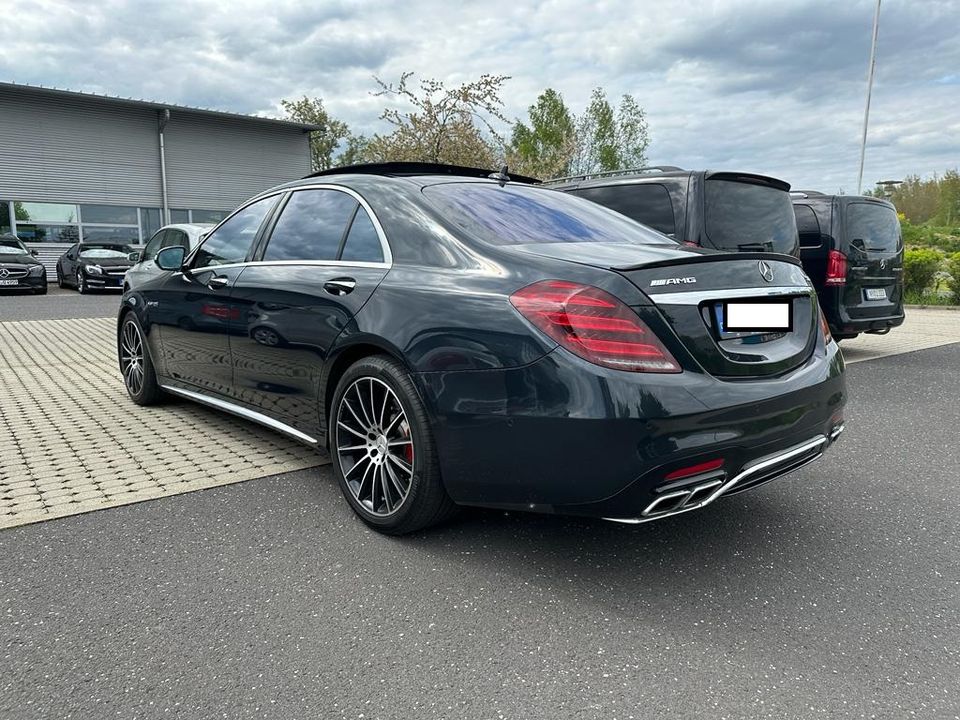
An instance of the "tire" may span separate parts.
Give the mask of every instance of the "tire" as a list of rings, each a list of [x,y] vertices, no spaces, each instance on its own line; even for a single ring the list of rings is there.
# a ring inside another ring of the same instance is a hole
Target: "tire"
[[[383,534],[400,535],[416,531],[441,522],[455,514],[457,507],[444,490],[433,436],[424,407],[409,375],[399,363],[385,356],[371,356],[353,364],[341,378],[335,391],[329,418],[329,445],[333,468],[342,492],[355,513],[369,526]]]
[[[82,270],[78,270],[76,278],[76,288],[80,294],[85,294],[89,293],[89,289],[86,284],[83,275]]]
[[[47,285],[45,285],[41,288],[36,290],[34,290],[34,294],[39,295],[46,295],[48,291],[48,289]]]
[[[123,319],[118,339],[118,353],[121,371],[128,394],[135,404],[145,406],[158,404],[165,396],[157,381],[155,370],[146,345],[145,334],[134,312],[129,312]]]
[[[58,287],[62,289],[66,287],[60,268],[57,265],[56,274],[56,278]]]

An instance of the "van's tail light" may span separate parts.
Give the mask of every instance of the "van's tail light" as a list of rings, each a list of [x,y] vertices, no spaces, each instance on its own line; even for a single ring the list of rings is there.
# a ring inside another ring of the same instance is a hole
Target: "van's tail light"
[[[635,372],[680,373],[681,368],[666,347],[636,314],[617,298],[598,288],[559,280],[548,280],[535,283],[519,290],[510,297],[511,304],[530,322],[569,351],[594,364],[616,369]]]
[[[845,285],[847,273],[847,259],[844,254],[836,250],[829,250],[825,283],[827,285]]]
[[[825,344],[829,344],[832,338],[828,322],[822,310],[818,305],[819,320],[822,333],[824,338]]]

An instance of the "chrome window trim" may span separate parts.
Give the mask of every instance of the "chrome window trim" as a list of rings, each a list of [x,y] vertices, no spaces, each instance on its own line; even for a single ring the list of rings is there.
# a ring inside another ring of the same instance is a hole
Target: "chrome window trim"
[[[205,395],[197,392],[168,385],[161,385],[162,389],[166,391],[224,411],[265,426],[315,446],[318,440],[284,423],[266,415],[227,401]]]
[[[683,305],[698,305],[702,302],[713,300],[723,300],[733,298],[762,298],[783,296],[812,295],[814,291],[808,286],[779,286],[773,287],[738,288],[722,290],[712,290],[666,293],[648,293],[649,298],[658,304]]]
[[[212,228],[207,231],[203,240],[192,249],[187,260],[190,264],[201,246],[225,223],[235,215],[254,203],[272,197],[307,190],[332,190],[346,193],[355,199],[366,212],[372,221],[380,240],[384,260],[380,263],[370,263],[348,262],[332,260],[328,261],[307,260],[301,261],[270,261],[264,264],[305,264],[346,265],[358,267],[392,267],[393,255],[381,222],[368,202],[358,192],[348,187],[327,183],[312,183],[268,191],[250,199],[238,207]],[[255,264],[259,261],[235,263],[197,268],[197,272],[204,272],[211,268],[221,268]]]
[[[198,275],[208,272],[214,272],[221,269],[274,266],[309,266],[339,268],[357,267],[358,268],[388,269],[392,266],[385,263],[377,263],[354,261],[286,260],[282,261],[255,261],[206,266],[201,268],[191,270],[191,274]],[[182,271],[175,271],[175,274],[182,274]]]

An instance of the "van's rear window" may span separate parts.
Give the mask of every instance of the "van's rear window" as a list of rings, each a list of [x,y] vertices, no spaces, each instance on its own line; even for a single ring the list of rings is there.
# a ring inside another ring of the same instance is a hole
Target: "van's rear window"
[[[765,251],[797,255],[798,237],[796,221],[789,192],[769,186],[709,177],[705,182],[705,230],[710,241],[717,248],[735,251]]]
[[[887,206],[874,203],[855,202],[848,205],[846,217],[847,233],[848,242],[863,247],[868,251],[887,252],[895,252],[899,249],[900,239],[900,226],[899,221],[894,210]]]
[[[479,239],[494,245],[510,245],[565,242],[582,243],[673,244],[673,240],[599,204],[561,192],[527,185],[474,182],[451,182],[424,187],[424,194],[448,219]]]

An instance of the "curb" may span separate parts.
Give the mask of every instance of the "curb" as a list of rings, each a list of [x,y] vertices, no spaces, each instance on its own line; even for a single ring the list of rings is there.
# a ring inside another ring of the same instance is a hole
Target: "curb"
[[[960,311],[960,306],[956,305],[928,305],[922,304],[920,305],[906,304],[902,307],[906,309],[914,309],[927,310],[925,309],[939,310]]]

